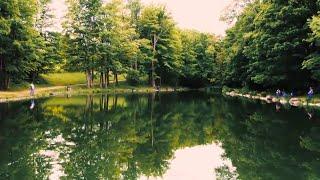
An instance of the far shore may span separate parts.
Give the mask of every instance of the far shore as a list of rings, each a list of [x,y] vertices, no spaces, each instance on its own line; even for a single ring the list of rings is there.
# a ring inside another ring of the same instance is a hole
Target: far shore
[[[223,92],[223,94],[232,97],[239,97],[256,100],[263,101],[267,103],[279,103],[283,105],[290,105],[296,107],[308,107],[306,106],[315,107],[320,107],[320,99],[316,97],[312,98],[309,102],[306,97],[299,96],[295,97],[277,97],[273,95],[269,94],[257,93],[249,93],[251,92],[245,93],[237,92],[237,90],[229,90],[231,91]]]
[[[108,88],[102,88],[96,87],[92,88],[88,88],[84,85],[71,85],[69,91],[66,86],[62,86],[42,87],[36,88],[35,96],[30,96],[29,90],[10,91],[0,91],[0,103],[7,102],[26,100],[32,99],[36,99],[46,97],[66,95],[74,95],[87,94],[110,93],[140,93],[161,92],[165,92],[184,91],[189,89],[185,88],[177,87],[179,88],[167,87],[162,87],[158,90],[149,86],[132,86],[120,85],[118,86],[112,85]]]

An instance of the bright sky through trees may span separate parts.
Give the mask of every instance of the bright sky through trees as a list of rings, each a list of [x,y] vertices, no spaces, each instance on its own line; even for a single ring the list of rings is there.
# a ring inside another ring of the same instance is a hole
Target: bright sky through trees
[[[182,28],[193,29],[203,32],[209,32],[214,33],[218,35],[223,35],[228,26],[225,22],[220,22],[219,18],[223,10],[232,0],[189,0],[185,1],[179,0],[142,0],[143,3],[148,4],[165,4],[172,15],[178,26]],[[52,8],[54,9],[57,19],[55,24],[55,28],[61,29],[60,24],[61,20],[67,9],[64,3],[64,0],[53,0],[52,4]]]

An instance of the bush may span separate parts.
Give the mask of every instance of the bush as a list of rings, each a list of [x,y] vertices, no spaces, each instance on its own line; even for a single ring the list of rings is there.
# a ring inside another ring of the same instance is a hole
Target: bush
[[[252,96],[255,96],[259,93],[255,91],[251,91],[249,94]]]
[[[266,95],[267,97],[267,93],[265,92],[261,92],[260,95],[265,97]]]
[[[224,94],[228,92],[231,92],[232,90],[232,89],[226,86],[223,86],[222,89],[222,93]]]
[[[128,71],[126,78],[126,80],[129,85],[133,85],[134,86],[138,85],[142,83],[142,80],[140,79],[140,75],[139,71],[135,70],[132,70]]]
[[[250,92],[249,88],[246,86],[241,89],[240,90],[241,93],[244,94],[249,94]]]

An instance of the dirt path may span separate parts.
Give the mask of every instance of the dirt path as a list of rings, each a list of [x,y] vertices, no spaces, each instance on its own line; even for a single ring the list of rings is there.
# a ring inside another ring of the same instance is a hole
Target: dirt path
[[[97,93],[102,92],[121,93],[146,92],[144,93],[152,92],[156,92],[156,90],[152,88],[148,87],[138,87],[134,88],[130,87],[120,87],[109,89],[99,89],[95,91],[95,90],[83,88],[81,87],[86,87],[86,85],[84,84],[78,84],[76,85],[71,85],[71,91],[69,92],[66,91],[66,86],[62,86],[40,87],[36,87],[35,96],[30,96],[30,91],[27,89],[19,91],[0,91],[0,103],[14,101],[33,99],[44,97],[54,96],[59,95],[79,93]],[[171,92],[176,90],[174,88],[166,87],[165,87],[160,90],[160,91],[167,92]],[[189,89],[182,88],[177,91],[184,91]]]
[[[10,100],[10,101],[28,99],[33,98],[28,94],[30,93],[29,90],[23,90],[21,91],[0,91],[0,102],[4,102]],[[59,90],[63,90],[66,89],[66,86],[54,86],[50,87],[42,87],[36,88],[35,95],[36,93],[36,97],[39,97],[43,96],[47,93],[54,92]]]

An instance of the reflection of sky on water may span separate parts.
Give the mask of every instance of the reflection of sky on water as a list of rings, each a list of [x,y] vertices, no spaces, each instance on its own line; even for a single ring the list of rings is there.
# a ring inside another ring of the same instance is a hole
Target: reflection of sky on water
[[[236,167],[233,166],[231,161],[223,156],[224,150],[219,143],[214,143],[210,145],[203,145],[177,150],[167,172],[161,177],[146,177],[144,176],[140,177],[140,180],[156,180],[160,179],[169,180],[195,180],[199,179],[204,180],[212,180],[217,178],[218,176],[215,170],[220,168],[225,167],[230,170],[230,174],[236,174]],[[235,177],[231,179],[237,179]]]
[[[65,152],[70,152],[70,148],[67,146],[75,146],[75,144],[76,143],[67,141],[63,138],[61,134],[54,138],[47,138],[46,140],[48,144],[48,149],[40,150],[38,154],[38,155],[48,159],[49,163],[51,167],[50,169],[50,173],[48,177],[49,180],[58,180],[62,177],[66,176],[64,169],[62,165],[63,164],[65,160],[61,159],[59,150],[60,151]],[[44,134],[49,135],[50,135],[50,131],[48,131]],[[49,149],[49,147],[54,149],[53,150]]]

